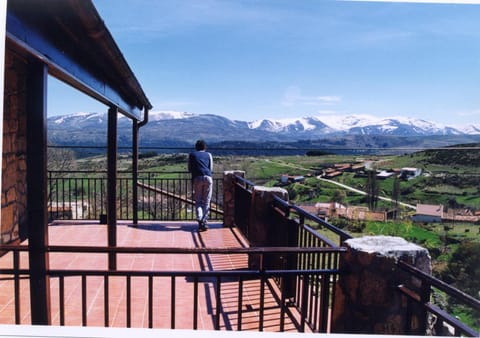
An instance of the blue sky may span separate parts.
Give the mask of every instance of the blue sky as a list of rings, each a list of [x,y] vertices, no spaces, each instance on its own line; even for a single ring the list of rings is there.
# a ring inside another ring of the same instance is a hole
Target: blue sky
[[[383,117],[401,116],[422,118],[443,124],[479,124],[480,118],[480,4],[361,1],[297,0],[141,0],[94,0],[95,5],[156,110],[183,111],[200,114],[215,114],[238,120],[250,121],[262,118],[282,118],[329,115],[366,114]],[[82,111],[102,111],[105,107],[52,81],[49,91],[49,115],[64,114]]]

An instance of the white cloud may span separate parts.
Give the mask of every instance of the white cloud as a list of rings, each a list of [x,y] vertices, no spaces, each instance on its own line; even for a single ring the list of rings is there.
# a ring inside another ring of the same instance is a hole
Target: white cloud
[[[286,89],[282,102],[283,106],[295,106],[300,105],[307,106],[328,105],[332,105],[342,100],[339,96],[324,95],[316,96],[311,96],[303,95],[300,88],[297,86],[291,86]]]

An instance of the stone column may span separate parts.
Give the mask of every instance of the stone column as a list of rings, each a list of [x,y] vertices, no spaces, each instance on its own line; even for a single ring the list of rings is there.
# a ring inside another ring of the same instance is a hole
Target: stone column
[[[413,327],[416,331],[425,333],[426,317],[425,311],[417,308],[411,314],[411,322],[407,324],[407,304],[396,287],[401,284],[419,292],[421,282],[396,266],[396,261],[401,260],[410,264],[427,273],[431,274],[431,261],[428,251],[424,248],[408,242],[402,238],[387,236],[368,236],[344,241],[348,251],[340,257],[340,276],[336,286],[335,302],[332,317],[332,333],[377,334],[407,334],[406,327]]]
[[[236,175],[242,177],[246,176],[244,171],[224,171],[223,178],[223,208],[224,216],[223,222],[225,227],[234,227],[235,211],[235,197],[234,190],[235,192],[234,183],[234,176]]]
[[[253,190],[249,220],[249,239],[251,247],[260,247],[277,246],[273,239],[276,238],[275,233],[279,229],[271,221],[272,210],[271,205],[274,195],[278,196],[285,200],[288,200],[288,193],[285,189],[276,187],[271,188],[269,187],[255,186]],[[262,264],[258,255],[253,255],[249,257],[249,267],[252,269],[257,269],[262,267]]]

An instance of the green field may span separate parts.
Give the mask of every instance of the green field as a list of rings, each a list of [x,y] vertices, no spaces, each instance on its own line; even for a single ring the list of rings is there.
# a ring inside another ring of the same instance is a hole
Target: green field
[[[412,180],[400,181],[400,193],[398,201],[414,205],[418,203],[460,207],[480,210],[480,167],[475,164],[480,163],[480,154],[476,155],[477,163],[470,153],[465,159],[457,154],[455,149],[446,154],[422,152],[399,156],[356,156],[350,155],[298,156],[225,156],[219,157],[214,155],[215,173],[220,174],[226,170],[244,170],[246,178],[258,185],[272,186],[277,185],[282,174],[307,177],[305,182],[293,184],[287,187],[292,201],[305,203],[324,202],[330,201],[336,191],[343,190],[346,196],[344,203],[351,205],[365,205],[365,198],[361,195],[327,182],[320,181],[314,177],[326,167],[341,163],[360,163],[364,161],[371,161],[373,167],[380,170],[407,167],[417,167],[423,170],[423,175]],[[169,172],[186,172],[187,154],[177,154],[159,155],[152,153],[139,159],[139,170],[144,171],[164,172],[167,178]],[[346,173],[331,180],[365,191],[366,178],[358,178],[352,173]],[[104,157],[98,157],[79,160],[75,166],[79,169],[106,169],[106,161]],[[391,198],[394,190],[394,178],[390,178],[383,180],[378,180],[379,196]],[[118,170],[131,170],[131,157],[122,154],[118,161]],[[392,203],[379,201],[378,208],[392,208]],[[451,161],[446,155],[452,155]],[[446,163],[436,163],[443,160]]]

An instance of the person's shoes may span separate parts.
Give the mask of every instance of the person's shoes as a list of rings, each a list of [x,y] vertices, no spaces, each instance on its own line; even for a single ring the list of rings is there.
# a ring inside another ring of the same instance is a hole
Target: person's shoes
[[[204,231],[206,231],[208,227],[205,222],[199,221],[198,222],[199,225],[198,230],[199,232]]]

